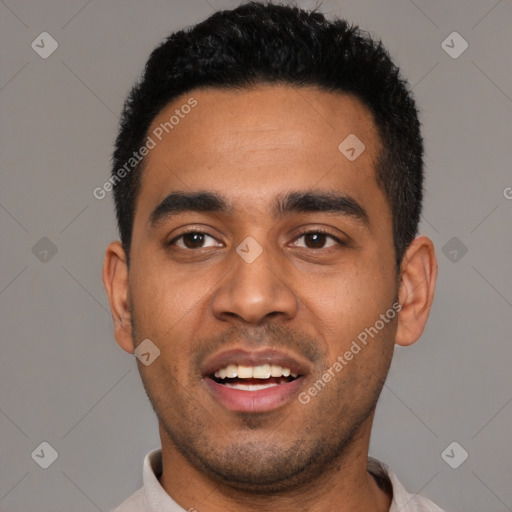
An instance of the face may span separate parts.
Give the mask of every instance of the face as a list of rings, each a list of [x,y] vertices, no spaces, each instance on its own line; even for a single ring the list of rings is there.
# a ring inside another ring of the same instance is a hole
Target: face
[[[324,470],[359,439],[369,437],[373,411],[391,361],[397,323],[389,311],[397,297],[391,210],[376,181],[374,165],[381,144],[370,114],[361,103],[349,96],[312,89],[268,85],[242,91],[196,90],[169,104],[154,121],[147,134],[151,135],[192,97],[198,103],[170,129],[147,155],[136,205],[128,280],[128,297],[134,347],[147,337],[160,349],[160,356],[147,367],[139,362],[142,381],[158,416],[164,441],[200,471],[233,486],[282,489],[307,481]],[[340,151],[338,145],[353,133],[366,147],[355,160],[352,150]],[[372,332],[362,344],[362,332]],[[182,196],[165,201],[171,193]]]

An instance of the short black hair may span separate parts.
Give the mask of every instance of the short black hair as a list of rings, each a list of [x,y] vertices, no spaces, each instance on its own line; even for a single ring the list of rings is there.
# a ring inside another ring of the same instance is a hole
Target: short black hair
[[[144,159],[120,179],[120,171],[144,143],[151,123],[166,105],[179,96],[196,88],[241,89],[264,83],[316,87],[322,90],[353,95],[371,112],[380,138],[381,148],[376,163],[376,179],[385,194],[392,212],[396,269],[399,270],[404,252],[416,235],[421,212],[423,189],[423,143],[417,109],[408,84],[382,44],[357,26],[339,18],[329,20],[316,10],[308,11],[297,7],[251,1],[231,10],[218,11],[199,24],[172,34],[151,53],[142,76],[131,91],[125,103],[113,157],[112,178],[117,218],[123,248],[129,258],[135,206]]]

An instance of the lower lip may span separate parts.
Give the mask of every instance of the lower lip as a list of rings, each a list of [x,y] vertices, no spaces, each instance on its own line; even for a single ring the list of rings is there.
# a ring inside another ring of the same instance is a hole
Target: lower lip
[[[208,388],[217,400],[228,410],[240,412],[267,412],[278,408],[289,402],[297,393],[302,384],[304,377],[301,376],[294,380],[286,383],[264,389],[253,391],[241,390],[228,387],[218,383],[209,377],[205,377],[204,380]]]

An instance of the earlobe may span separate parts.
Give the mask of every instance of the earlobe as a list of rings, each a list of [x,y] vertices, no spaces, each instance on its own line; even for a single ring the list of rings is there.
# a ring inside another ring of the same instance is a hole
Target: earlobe
[[[404,256],[401,267],[401,278],[399,290],[399,302],[402,307],[398,317],[398,322],[395,343],[404,346],[411,345],[418,340],[424,330],[430,311],[434,296],[438,267],[433,244],[429,238],[424,236],[416,237],[408,248]]]
[[[106,251],[102,275],[104,284],[108,297],[113,318],[114,324],[116,341],[126,352],[133,353],[134,349],[131,321],[131,308],[129,302],[129,293],[128,270],[126,259],[126,255],[120,241],[116,241],[109,244]]]

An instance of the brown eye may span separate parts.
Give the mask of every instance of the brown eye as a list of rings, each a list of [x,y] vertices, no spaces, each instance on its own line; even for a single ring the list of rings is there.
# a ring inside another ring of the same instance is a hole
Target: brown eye
[[[184,233],[173,239],[168,245],[175,245],[183,249],[199,249],[207,247],[212,247],[217,244],[212,244],[207,246],[203,244],[209,239],[216,241],[215,239],[206,233],[197,231],[193,231]]]
[[[296,240],[304,239],[304,246],[298,245],[298,247],[303,247],[311,249],[324,249],[332,246],[337,244],[344,245],[341,241],[332,235],[326,232],[320,231],[311,231],[301,234]],[[333,242],[329,245],[325,247],[325,243],[330,238]]]
[[[201,247],[204,242],[205,238],[205,235],[201,233],[191,233],[184,235],[182,239],[185,246],[190,249]]]

